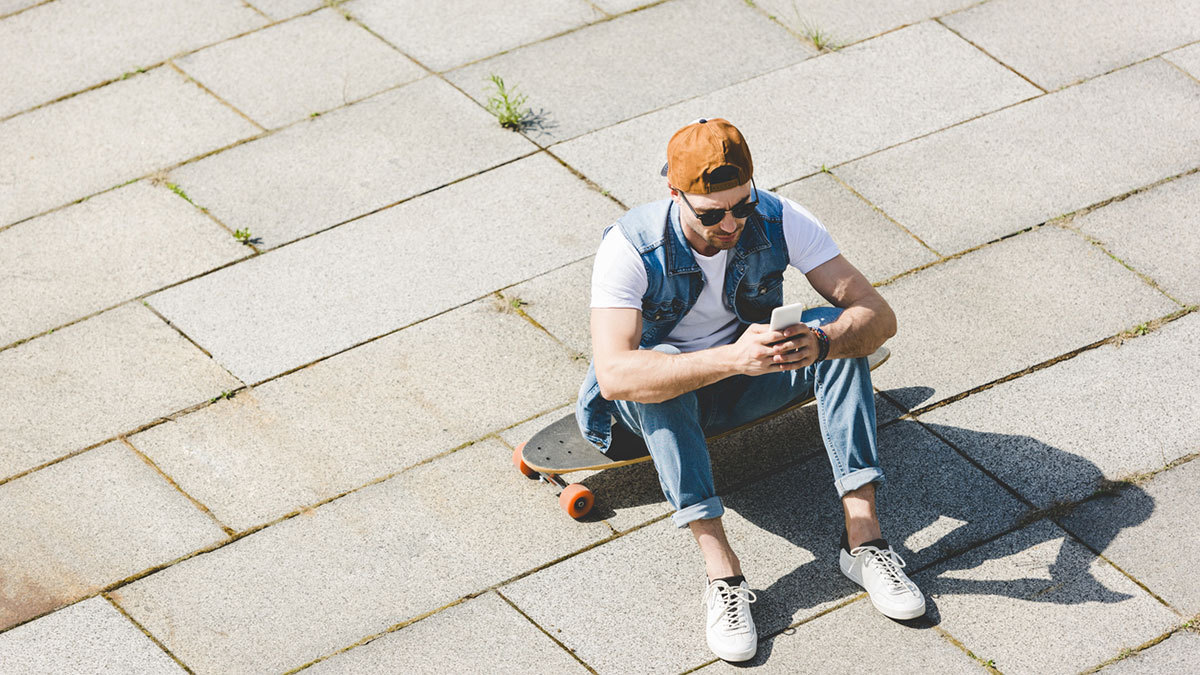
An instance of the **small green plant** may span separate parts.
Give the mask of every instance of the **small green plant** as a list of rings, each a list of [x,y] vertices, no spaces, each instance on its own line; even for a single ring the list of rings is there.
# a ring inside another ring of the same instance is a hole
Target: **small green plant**
[[[832,35],[815,24],[801,17],[800,12],[793,0],[792,6],[795,24],[800,35],[811,42],[818,51],[835,51],[841,48],[841,44],[834,40]]]
[[[129,78],[136,74],[140,73],[144,73],[146,72],[144,68],[139,68],[134,71],[126,72],[121,76],[120,80],[124,80]]]
[[[1134,335],[1142,336],[1146,335],[1149,331],[1149,327],[1148,323],[1140,323],[1133,331]]]
[[[983,664],[987,667],[995,668],[995,663],[993,659],[989,659]]]
[[[238,241],[244,244],[250,243],[252,235],[249,229],[239,229],[235,231],[234,236]]]
[[[489,96],[485,105],[486,109],[491,113],[496,116],[501,126],[516,131],[520,130],[525,119],[530,115],[531,111],[527,108],[523,107],[527,99],[525,95],[516,93],[515,87],[510,90],[499,75],[492,74],[489,79],[495,89],[494,93]]]
[[[232,391],[222,391],[220,394],[210,399],[209,403],[214,403],[219,400],[225,399],[226,400],[233,398],[234,394]]]
[[[820,168],[821,172],[827,174],[831,173],[830,171],[825,164],[822,164]]]
[[[510,303],[511,307],[515,310],[518,310],[529,303],[519,298],[513,298]]]
[[[166,185],[173,192],[190,203],[196,205],[185,192],[175,183],[167,182]]]
[[[313,112],[311,113],[310,114],[310,118],[315,118],[321,115],[321,113],[319,112]]]

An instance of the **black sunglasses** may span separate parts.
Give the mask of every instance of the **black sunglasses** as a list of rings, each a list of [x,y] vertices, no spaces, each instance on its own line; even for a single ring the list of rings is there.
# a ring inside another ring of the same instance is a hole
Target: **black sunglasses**
[[[685,194],[680,190],[680,197],[704,227],[714,227],[723,221],[727,210],[723,209],[707,210],[702,213],[698,213],[686,198]],[[758,203],[756,188],[751,178],[753,200],[740,202],[728,210],[736,220],[746,218],[753,213]]]

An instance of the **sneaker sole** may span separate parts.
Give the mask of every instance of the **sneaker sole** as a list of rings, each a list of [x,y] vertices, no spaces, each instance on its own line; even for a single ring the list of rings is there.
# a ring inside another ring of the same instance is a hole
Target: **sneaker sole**
[[[892,619],[899,620],[907,620],[916,618],[926,614],[926,603],[923,596],[920,606],[910,610],[897,610],[883,607],[868,593],[868,598],[873,606],[881,613]],[[845,576],[865,590],[861,578],[857,578],[848,571],[852,568],[853,558],[843,550],[839,557],[839,569]]]
[[[720,658],[728,662],[743,662],[751,659],[756,655],[757,649],[757,644],[747,651],[739,652],[727,651],[715,648],[710,642],[708,646],[713,653]]]

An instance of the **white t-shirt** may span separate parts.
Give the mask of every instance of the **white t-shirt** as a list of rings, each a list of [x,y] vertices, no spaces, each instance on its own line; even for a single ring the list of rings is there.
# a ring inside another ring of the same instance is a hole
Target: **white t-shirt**
[[[726,263],[730,251],[723,250],[710,257],[703,256],[693,248],[692,253],[704,276],[705,284],[697,302],[663,341],[685,352],[696,351],[728,343],[737,330],[738,322],[734,312],[725,306],[723,300]],[[637,249],[627,240],[618,227],[612,227],[603,238],[594,261],[591,291],[591,308],[625,308],[642,309],[642,298],[648,287],[647,273]],[[825,228],[806,208],[783,197],[782,226],[789,253],[789,264],[805,274],[838,255],[840,251]]]

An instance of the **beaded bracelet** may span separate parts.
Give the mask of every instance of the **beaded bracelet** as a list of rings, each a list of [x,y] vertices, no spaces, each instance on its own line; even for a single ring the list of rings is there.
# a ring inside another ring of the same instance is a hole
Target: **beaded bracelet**
[[[825,332],[820,327],[815,327],[811,329],[817,336],[819,343],[818,357],[814,363],[824,361],[828,354],[830,346],[829,339]]]

